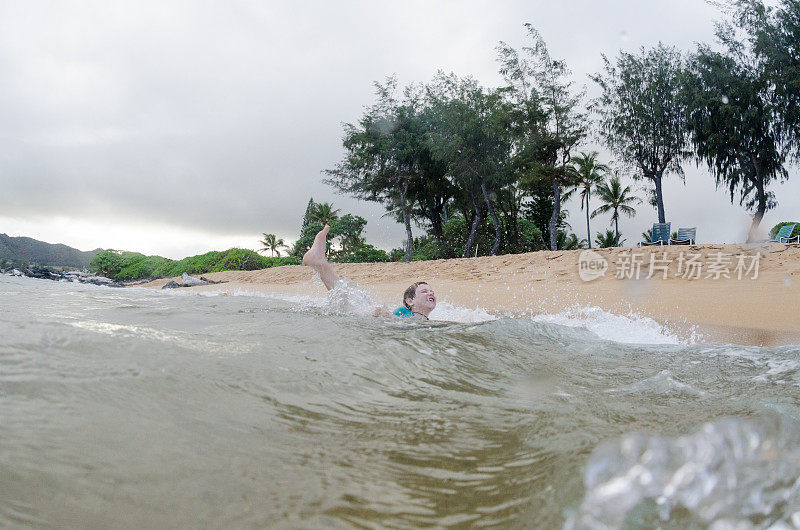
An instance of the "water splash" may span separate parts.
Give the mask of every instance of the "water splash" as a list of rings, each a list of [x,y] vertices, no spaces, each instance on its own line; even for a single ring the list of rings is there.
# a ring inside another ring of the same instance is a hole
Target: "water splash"
[[[674,439],[640,434],[627,435],[620,442],[595,449],[587,465],[585,475],[586,494],[577,514],[567,522],[566,529],[584,528],[651,527],[668,521],[677,527],[704,526],[711,528],[780,528],[797,527],[800,517],[800,432],[797,423],[782,416],[770,416],[756,420],[731,418],[705,424],[695,433]]]
[[[446,301],[438,301],[435,309],[430,313],[429,318],[433,320],[454,322],[467,323],[475,323],[495,320],[499,317],[490,314],[482,308],[477,308],[471,309],[464,307],[455,305]]]
[[[327,313],[348,315],[353,314],[363,316],[371,316],[377,306],[376,302],[365,292],[358,288],[357,284],[349,279],[343,278],[336,281],[334,288],[328,291],[326,301],[323,308]]]
[[[623,343],[672,344],[678,344],[682,342],[672,333],[663,326],[650,318],[633,313],[626,315],[618,315],[605,311],[598,307],[580,307],[576,306],[554,314],[542,314],[534,316],[533,320],[537,322],[557,324],[570,327],[579,327],[587,329],[602,339]]]
[[[630,312],[626,315],[618,315],[596,307],[574,306],[560,312],[535,315],[532,321],[585,329],[602,339],[621,343],[640,344],[692,344],[700,341],[701,337],[694,330],[688,339],[681,338],[651,318]],[[294,295],[245,290],[239,287],[232,289],[223,287],[210,291],[164,291],[168,295],[185,295],[216,296],[220,295],[262,297],[297,304],[301,309],[318,308],[329,314],[371,316],[379,304],[354,282],[342,277],[325,296]],[[469,308],[441,300],[430,314],[430,320],[464,323],[477,323],[495,320],[501,317],[479,307]]]

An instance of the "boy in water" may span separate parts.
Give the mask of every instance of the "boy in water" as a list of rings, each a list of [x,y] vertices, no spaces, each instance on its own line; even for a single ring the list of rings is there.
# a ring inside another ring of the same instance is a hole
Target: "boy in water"
[[[428,315],[436,307],[436,300],[434,292],[426,282],[416,282],[406,289],[403,295],[403,306],[391,313],[383,306],[376,308],[374,316],[388,316],[393,315],[403,318],[408,318],[416,316],[428,319]],[[311,247],[303,257],[303,264],[311,267],[318,272],[323,283],[328,290],[333,289],[336,282],[339,278],[326,258],[327,237],[330,227],[326,226],[317,234]]]

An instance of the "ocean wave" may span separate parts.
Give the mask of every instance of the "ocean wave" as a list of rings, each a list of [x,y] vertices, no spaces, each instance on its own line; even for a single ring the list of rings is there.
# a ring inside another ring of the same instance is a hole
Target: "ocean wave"
[[[677,344],[662,339],[652,321],[589,308],[556,315],[512,317],[441,300],[431,320],[360,317],[353,305],[371,306],[372,300],[344,289],[332,297],[271,294],[214,286],[216,292],[119,289],[30,282],[25,289],[0,282],[0,408],[1,465],[7,493],[0,501],[0,526],[124,525],[127,520],[151,527],[195,526],[388,527],[432,526],[561,527],[568,518],[573,527],[630,526],[793,525],[798,437],[789,422],[777,426],[758,420],[766,414],[799,419],[800,350],[796,347],[757,348],[722,344]],[[109,496],[109,484],[116,484],[131,502],[121,504]],[[30,502],[31,510],[22,515],[16,500]]]
[[[695,332],[688,338],[681,337],[651,318],[631,312],[626,315],[618,315],[593,306],[573,306],[561,312],[538,314],[531,318],[536,322],[585,329],[601,339],[630,344],[687,344],[697,342],[699,338]],[[336,287],[324,296],[302,295],[263,292],[243,289],[222,287],[208,291],[167,291],[169,295],[234,296],[260,297],[297,304],[301,308],[320,308],[331,314],[370,316],[379,304],[353,282],[345,279],[337,283]],[[481,307],[469,308],[442,299],[430,315],[430,320],[463,323],[475,323],[491,321],[500,318],[524,318],[510,315],[496,315]]]

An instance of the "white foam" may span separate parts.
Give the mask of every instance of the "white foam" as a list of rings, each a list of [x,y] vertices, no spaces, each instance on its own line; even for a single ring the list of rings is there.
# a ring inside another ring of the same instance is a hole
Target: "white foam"
[[[327,299],[323,296],[297,295],[259,291],[255,291],[239,288],[230,288],[220,287],[213,290],[185,290],[173,289],[161,291],[153,291],[147,288],[139,288],[144,291],[173,296],[192,296],[215,297],[220,296],[243,297],[252,297],[263,298],[287,302],[297,304],[306,307],[323,307]]]
[[[430,320],[447,321],[451,322],[472,323],[490,321],[498,318],[490,314],[482,308],[471,309],[464,307],[454,305],[446,301],[438,301],[435,309],[429,315]]]
[[[293,303],[306,308],[320,308],[332,313],[371,315],[378,304],[354,283],[346,279],[336,283],[336,288],[322,296],[298,295],[248,290],[240,288],[228,288],[221,286],[213,290],[183,290],[175,289],[162,291],[160,293],[175,296],[189,296],[194,295],[207,297],[224,296],[230,296],[257,297]],[[466,323],[473,323],[489,321],[498,319],[482,308],[476,308],[472,309],[455,305],[446,301],[440,301],[430,315],[430,320]],[[142,288],[150,293],[149,289]]]
[[[631,344],[679,344],[683,342],[670,332],[666,328],[650,318],[633,313],[626,315],[618,315],[605,311],[598,307],[573,307],[555,314],[540,314],[533,317],[533,321],[587,329],[602,339]]]
[[[686,343],[652,319],[632,312],[626,315],[617,315],[603,310],[598,307],[580,307],[576,306],[554,314],[540,314],[533,317],[533,321],[587,329],[602,339],[631,344],[677,344]],[[292,303],[304,307],[320,308],[329,312],[338,313],[369,315],[377,305],[369,296],[350,281],[338,282],[335,289],[324,296],[293,295],[249,290],[239,288],[229,289],[221,286],[216,290],[188,291],[170,290],[165,292],[172,295],[235,296],[260,297]],[[441,300],[429,316],[431,320],[464,323],[477,323],[495,320],[499,318],[481,307],[469,308]]]

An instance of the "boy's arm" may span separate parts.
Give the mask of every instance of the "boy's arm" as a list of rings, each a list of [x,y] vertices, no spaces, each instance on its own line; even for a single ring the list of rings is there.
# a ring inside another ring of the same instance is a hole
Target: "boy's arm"
[[[385,305],[381,305],[376,307],[373,313],[374,318],[375,317],[390,317],[394,316],[392,312],[388,310],[388,309]]]

